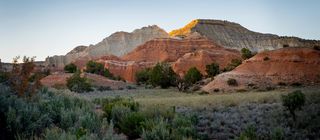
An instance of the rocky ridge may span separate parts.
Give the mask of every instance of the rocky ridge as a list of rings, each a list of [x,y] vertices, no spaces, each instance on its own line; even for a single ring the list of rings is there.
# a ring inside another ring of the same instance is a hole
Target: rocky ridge
[[[51,69],[55,70],[62,69],[65,65],[75,61],[78,59],[95,59],[106,55],[110,55],[120,56],[125,54],[131,51],[136,47],[150,40],[157,38],[166,38],[170,36],[162,29],[155,25],[151,25],[153,26],[144,27],[140,29],[137,29],[130,33],[126,32],[117,32],[104,39],[100,42],[94,45],[86,46],[79,46],[75,48],[71,51],[65,55],[56,56],[48,57],[46,60],[46,65],[50,67]]]
[[[227,21],[217,20],[212,20],[198,19],[194,20],[182,28],[175,30],[171,31],[169,34],[174,37],[187,37],[195,33],[199,34],[208,38],[220,45],[227,48],[231,48],[239,50],[243,48],[247,48],[255,52],[260,52],[266,50],[272,50],[281,48],[286,47],[309,47],[320,46],[320,41],[314,40],[308,40],[295,37],[282,37],[277,35],[271,34],[266,34],[255,32],[249,30],[237,23]]]

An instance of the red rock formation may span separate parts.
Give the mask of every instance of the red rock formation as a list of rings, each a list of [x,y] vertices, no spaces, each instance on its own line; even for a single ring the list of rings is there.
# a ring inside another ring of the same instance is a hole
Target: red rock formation
[[[295,83],[299,83],[303,85],[320,85],[320,51],[315,50],[310,48],[285,48],[277,50],[264,52],[258,54],[252,58],[246,61],[235,69],[233,71],[221,74],[215,77],[215,80],[210,83],[203,88],[203,90],[211,92],[215,89],[226,90],[246,89],[254,87],[261,88],[273,87],[279,85],[280,83],[290,85]],[[226,81],[231,78],[236,79],[239,86],[229,86]]]
[[[219,66],[221,70],[227,66],[231,61],[233,59],[240,59],[241,61],[241,56],[239,52],[234,50],[221,48],[215,48],[213,49],[201,50],[194,52],[185,54],[184,56],[180,58],[175,62],[174,62],[172,66],[174,71],[181,76],[183,76],[191,67],[195,67],[204,75],[206,75],[206,65],[213,63],[217,63]]]
[[[169,62],[173,62],[187,53],[193,52],[197,50],[207,49],[219,47],[218,45],[207,39],[203,38],[181,39],[166,38],[164,39],[156,39],[149,41],[133,50],[133,51],[122,57],[123,60],[136,61],[145,61],[164,62],[162,61]]]
[[[241,59],[238,51],[223,48],[204,38],[198,38],[178,39],[157,39],[149,41],[142,45],[138,47],[133,51],[126,55],[121,58],[107,57],[109,58],[101,59],[97,60],[97,62],[104,63],[106,68],[108,68],[113,75],[118,75],[130,82],[134,82],[135,78],[135,73],[140,70],[154,66],[158,62],[168,62],[173,63],[173,67],[174,71],[182,76],[188,69],[194,66],[198,68],[201,72],[205,73],[205,65],[215,62],[221,64],[221,68],[225,67],[232,59],[236,58]]]
[[[99,75],[91,74],[87,73],[83,73],[81,76],[89,79],[92,85],[97,86],[107,86],[113,89],[125,88],[126,85],[127,84],[121,81],[117,81],[111,80]],[[57,86],[61,87],[66,87],[67,79],[68,78],[72,76],[72,74],[66,73],[54,73],[56,74],[52,74],[40,80],[42,85],[49,87],[53,87]]]

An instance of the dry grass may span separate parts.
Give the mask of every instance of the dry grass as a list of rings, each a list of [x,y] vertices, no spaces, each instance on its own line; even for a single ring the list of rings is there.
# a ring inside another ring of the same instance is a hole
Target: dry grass
[[[98,98],[113,97],[118,96],[126,98],[132,98],[136,101],[140,103],[143,108],[147,108],[154,107],[159,108],[181,107],[185,107],[194,109],[203,108],[230,106],[235,106],[243,104],[254,103],[269,103],[280,102],[281,95],[286,94],[295,90],[302,90],[305,94],[316,93],[320,93],[320,88],[305,88],[281,89],[270,91],[260,92],[256,91],[242,92],[235,93],[211,94],[200,95],[196,93],[182,93],[175,89],[149,89],[139,88],[132,90],[115,90],[100,92],[97,91],[93,92],[80,94],[67,92],[68,94],[72,94],[76,96],[80,96],[90,100]],[[312,94],[315,95],[320,96],[320,94]]]

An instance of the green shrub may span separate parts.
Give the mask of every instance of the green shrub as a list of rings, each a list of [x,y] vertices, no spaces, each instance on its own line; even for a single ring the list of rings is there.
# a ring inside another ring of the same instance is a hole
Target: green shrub
[[[168,122],[162,119],[162,118],[158,120],[160,121],[154,122],[152,120],[151,128],[146,130],[144,128],[142,135],[142,139],[147,140],[171,140],[172,138],[170,134],[170,131]]]
[[[89,61],[88,63],[87,61],[86,68],[86,72],[95,74],[104,76],[105,77],[109,78],[114,79],[114,76],[112,74],[108,69],[104,68],[104,65],[100,63],[93,61]]]
[[[172,122],[171,126],[174,139],[192,138],[197,138],[197,132],[195,126],[198,121],[197,117],[194,115],[176,115]]]
[[[104,115],[109,121],[113,118],[111,117],[112,109],[116,106],[123,106],[128,108],[132,111],[138,111],[139,107],[139,104],[131,99],[126,99],[117,97],[113,99],[109,99],[107,98],[102,101],[103,111],[104,111]]]
[[[184,80],[188,83],[192,83],[193,84],[202,79],[202,75],[199,70],[198,71],[196,67],[191,67],[193,68],[190,68],[184,76]]]
[[[138,112],[132,112],[127,115],[120,121],[119,126],[120,130],[130,138],[128,139],[134,139],[139,138],[142,133],[143,127],[143,123],[146,119],[144,115]]]
[[[239,139],[240,140],[254,140],[258,139],[256,132],[256,128],[255,127],[250,125],[251,126],[249,126],[244,130],[245,131],[241,133]]]
[[[88,82],[87,78],[83,77],[80,77],[80,72],[75,72],[77,73],[74,73],[71,77],[67,79],[67,86],[69,90],[80,93],[93,91],[91,84]]]
[[[232,59],[231,62],[232,63],[230,63],[225,67],[223,71],[230,71],[234,69],[241,64],[242,64],[242,61],[238,59]]]
[[[253,55],[251,51],[247,48],[242,48],[241,50],[241,54],[243,59],[248,59],[252,57]]]
[[[151,71],[151,69],[146,69],[136,72],[135,77],[135,81],[136,79],[137,84],[148,84],[150,79]]]
[[[283,95],[282,98],[282,104],[286,109],[287,110],[288,110],[293,118],[294,121],[296,121],[296,116],[295,112],[297,109],[301,109],[302,107],[305,103],[305,95],[299,90],[292,92],[287,95]]]
[[[0,83],[7,82],[8,81],[10,77],[10,73],[6,72],[1,72],[0,70]]]
[[[112,120],[112,122],[115,122],[115,126],[118,127],[119,127],[119,122],[126,116],[133,111],[129,108],[129,107],[121,105],[117,105],[113,107],[111,111],[110,117]]]
[[[209,77],[213,77],[218,74],[219,74],[220,70],[219,69],[219,65],[215,63],[213,63],[209,65],[206,65],[206,71]]]
[[[263,60],[266,61],[270,60],[270,58],[266,56],[266,58],[265,56]]]
[[[238,84],[236,80],[236,79],[229,78],[227,81],[227,84],[231,86],[237,86]]]
[[[98,89],[97,90],[101,92],[105,91],[112,90],[110,86],[100,86],[96,88]]]
[[[68,73],[75,73],[78,69],[76,65],[72,63],[69,64],[64,67],[64,70]]]
[[[320,50],[320,46],[317,46],[317,45],[313,47],[314,49],[319,51]]]
[[[175,84],[176,79],[177,75],[174,72],[169,64],[165,63],[159,63],[154,67],[152,69],[150,75],[150,83],[154,86],[160,86],[162,88],[168,88],[170,86],[174,86]]]

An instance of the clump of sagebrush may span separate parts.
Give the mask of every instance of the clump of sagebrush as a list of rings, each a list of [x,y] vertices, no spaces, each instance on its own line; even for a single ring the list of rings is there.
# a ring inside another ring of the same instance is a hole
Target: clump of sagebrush
[[[131,99],[126,99],[118,97],[109,100],[108,98],[104,99],[96,100],[97,104],[102,104],[104,113],[104,117],[106,117],[109,121],[114,123],[116,128],[121,132],[119,133],[124,133],[130,139],[135,139],[140,138],[140,136],[144,139],[168,139],[198,138],[197,131],[196,133],[195,125],[197,122],[195,116],[181,115],[176,114],[170,110],[165,111],[161,111],[157,109],[140,110],[139,104]]]
[[[30,98],[19,98],[15,95],[5,88],[1,86],[0,94],[0,117],[1,115],[0,123],[7,125],[5,126],[7,132],[1,134],[2,138],[11,139],[17,138],[24,139],[33,139],[36,137],[48,139],[63,139],[67,138],[78,139],[103,139],[103,137],[114,137],[113,132],[107,134],[103,129],[108,128],[108,123],[101,118],[94,112],[92,103],[88,101],[61,93],[57,93],[51,92],[44,88]]]
[[[78,68],[77,67],[74,63],[71,63],[67,65],[64,67],[64,70],[68,73],[73,73],[77,72]]]
[[[67,86],[69,90],[80,93],[93,91],[92,87],[87,78],[83,77],[80,76],[80,72],[79,71],[75,73],[71,76],[71,77],[67,79]]]
[[[218,64],[214,63],[213,63],[209,65],[206,65],[206,70],[207,74],[209,77],[213,77],[220,73],[219,66]]]
[[[298,90],[288,94],[289,95],[283,95],[282,98],[282,103],[284,107],[285,107],[287,111],[288,110],[293,118],[294,121],[296,121],[296,110],[301,109],[302,107],[305,103],[305,96],[302,92]]]

